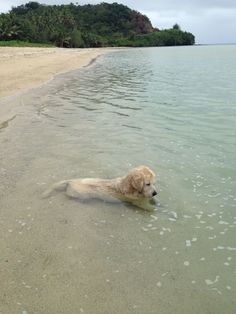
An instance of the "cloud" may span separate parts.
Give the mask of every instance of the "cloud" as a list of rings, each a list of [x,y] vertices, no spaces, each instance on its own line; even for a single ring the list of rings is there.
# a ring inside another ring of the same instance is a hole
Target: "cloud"
[[[166,0],[166,7],[163,2],[159,0],[160,10],[140,10],[151,19],[153,25],[158,28],[163,29],[172,27],[176,22],[180,25],[182,29],[193,33],[196,39],[196,43],[206,44],[221,43],[236,43],[236,1],[204,1],[200,0],[196,1],[187,1],[183,0],[175,3],[170,0]]]

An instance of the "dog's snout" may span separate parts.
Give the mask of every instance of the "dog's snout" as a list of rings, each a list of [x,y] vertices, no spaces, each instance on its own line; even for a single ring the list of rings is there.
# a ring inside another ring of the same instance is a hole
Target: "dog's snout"
[[[154,190],[152,194],[152,196],[158,195],[156,194],[158,193]]]

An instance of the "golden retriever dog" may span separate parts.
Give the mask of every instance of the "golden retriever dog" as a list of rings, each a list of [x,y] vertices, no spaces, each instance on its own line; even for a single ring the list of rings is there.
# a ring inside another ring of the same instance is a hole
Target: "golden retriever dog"
[[[155,206],[154,196],[158,194],[154,184],[156,176],[152,170],[146,166],[139,166],[127,172],[129,173],[125,176],[109,180],[103,179],[93,178],[75,179],[62,181],[53,185],[51,190],[47,192],[44,196],[50,195],[52,191],[65,191],[66,195],[70,197],[82,200],[91,199],[100,199],[104,201],[112,202],[115,200],[119,200],[131,203],[145,210],[154,210]]]

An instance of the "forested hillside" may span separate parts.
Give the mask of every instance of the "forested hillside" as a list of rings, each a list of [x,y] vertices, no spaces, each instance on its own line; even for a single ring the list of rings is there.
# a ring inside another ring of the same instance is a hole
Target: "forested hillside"
[[[0,14],[0,41],[19,40],[37,43],[51,43],[57,46],[64,47],[95,47],[118,46],[161,46],[184,45],[190,45],[194,44],[194,37],[191,33],[183,32],[177,24],[172,29],[162,30],[154,29],[150,21],[147,17],[136,11],[132,10],[126,6],[116,3],[111,4],[103,3],[96,5],[84,5],[84,6],[72,4],[66,5],[45,5],[34,2],[29,3],[15,7],[8,13],[4,14]]]

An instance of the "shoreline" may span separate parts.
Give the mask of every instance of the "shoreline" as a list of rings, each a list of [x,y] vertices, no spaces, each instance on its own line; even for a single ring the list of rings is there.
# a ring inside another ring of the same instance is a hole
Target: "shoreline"
[[[77,49],[55,48],[32,48],[26,47],[22,48],[16,47],[0,47],[0,68],[1,66],[0,77],[1,82],[0,89],[0,98],[11,96],[17,93],[40,85],[46,81],[51,80],[54,76],[74,70],[75,70],[88,65],[99,56],[113,50],[110,48],[89,48]]]
[[[111,48],[90,48],[76,49],[54,48],[38,48],[26,47],[22,48],[16,47],[0,47],[0,82],[0,100],[1,104],[0,109],[0,129],[4,127],[5,122],[9,120],[17,114],[17,110],[19,106],[16,102],[10,101],[22,94],[49,82],[55,78],[58,75],[65,73],[91,65],[98,57],[106,53],[116,50]]]

